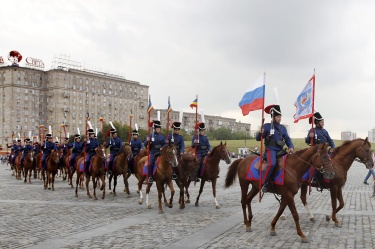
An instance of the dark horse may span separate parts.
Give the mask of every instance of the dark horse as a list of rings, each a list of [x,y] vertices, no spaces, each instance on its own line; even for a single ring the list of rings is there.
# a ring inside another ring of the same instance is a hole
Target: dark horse
[[[129,159],[132,155],[132,151],[131,147],[128,143],[124,143],[121,150],[114,159],[113,166],[112,174],[109,177],[109,190],[111,190],[111,181],[114,177],[113,195],[117,195],[116,194],[117,176],[122,175],[125,187],[124,190],[129,196],[130,194],[128,180],[128,163]]]
[[[302,238],[302,242],[308,242],[308,238],[305,236],[300,227],[298,214],[295,206],[294,197],[297,193],[300,185],[300,179],[310,166],[313,166],[326,173],[326,177],[332,178],[334,174],[333,166],[329,157],[326,144],[321,144],[305,149],[296,152],[287,156],[286,162],[283,166],[285,173],[284,185],[277,185],[270,183],[273,186],[275,193],[281,195],[281,202],[277,213],[271,223],[270,235],[276,235],[275,228],[277,222],[284,210],[287,205],[293,215],[298,235]],[[241,188],[241,199],[243,214],[247,232],[251,232],[251,223],[253,216],[251,206],[252,199],[256,196],[259,191],[259,180],[246,180],[247,173],[252,161],[258,156],[254,155],[251,155],[243,159],[238,159],[233,162],[228,169],[225,181],[225,188],[230,187],[234,182],[237,174],[238,176]],[[253,186],[248,194],[248,190],[250,184]],[[246,212],[246,206],[248,210],[248,218]],[[280,169],[279,165],[275,172]]]
[[[95,149],[95,155],[91,158],[90,162],[91,166],[91,170],[89,171],[89,175],[86,179],[86,185],[87,195],[89,198],[93,198],[92,197],[89,190],[89,183],[91,178],[92,178],[94,191],[93,196],[94,194],[94,200],[98,199],[96,195],[96,189],[98,182],[98,177],[101,181],[101,184],[103,187],[102,199],[106,198],[105,197],[105,168],[106,154],[106,150],[104,146],[100,145],[99,147]],[[80,179],[80,177],[83,173],[81,171],[80,175],[78,171],[77,170],[76,190],[75,189],[76,197],[78,197],[78,187]],[[78,170],[79,165],[84,159],[84,157],[78,159],[78,164],[77,168]]]
[[[198,170],[199,166],[199,160],[192,154],[181,154],[178,158],[178,165],[176,169],[177,178],[175,181],[178,186],[180,189],[180,196],[179,201],[180,207],[181,209],[185,208],[185,204],[184,191],[186,189],[187,200],[185,201],[190,204],[190,196],[188,191],[189,181],[194,181],[196,178],[196,174]]]
[[[326,219],[329,221],[331,217],[333,221],[335,222],[335,226],[340,227],[341,225],[337,218],[336,214],[344,207],[344,201],[342,193],[342,188],[346,182],[347,178],[347,173],[355,159],[359,158],[360,162],[364,163],[367,169],[368,169],[374,166],[371,150],[371,145],[368,141],[368,138],[364,139],[357,139],[350,141],[346,141],[340,146],[335,149],[331,156],[333,163],[335,171],[335,177],[328,182],[324,182],[320,183],[320,187],[322,187],[325,189],[329,189],[331,198],[332,207],[332,217],[327,215]],[[301,193],[300,197],[305,207],[308,211],[310,216],[310,220],[314,221],[315,219],[312,213],[307,204],[306,198],[308,186],[306,183],[303,183],[301,187]],[[318,188],[318,183],[316,182],[311,185]],[[337,208],[337,199],[339,201],[339,205]]]
[[[58,150],[54,149],[48,157],[47,156],[46,163],[46,175],[42,170],[42,174],[44,183],[44,189],[47,189],[47,185],[48,185],[48,189],[50,189],[54,190],[54,186],[55,176],[56,175],[58,171],[58,167],[60,162],[61,152]]]
[[[214,147],[211,152],[207,157],[205,168],[201,177],[201,181],[200,186],[199,193],[196,200],[195,205],[195,206],[199,206],[199,198],[202,192],[203,192],[203,188],[206,181],[211,181],[212,183],[212,189],[216,208],[220,208],[220,206],[217,201],[216,196],[216,182],[220,171],[219,164],[220,160],[224,160],[227,164],[231,164],[231,159],[225,143],[220,142],[220,144]],[[202,157],[202,160],[204,160],[204,157]]]
[[[32,171],[34,167],[34,154],[33,150],[32,150],[28,152],[28,153],[24,159],[24,167],[23,167],[25,179],[24,180],[25,184],[27,181],[27,176],[29,173],[29,183],[31,183],[31,177]]]
[[[165,185],[166,183],[171,191],[171,196],[169,202],[165,203],[169,208],[173,208],[173,197],[175,192],[172,181],[173,167],[177,167],[178,162],[177,159],[177,150],[173,144],[168,144],[161,150],[161,154],[158,159],[159,161],[157,167],[156,173],[153,177],[157,187],[158,193],[158,201],[159,213],[163,213],[161,197],[165,194]],[[141,173],[146,162],[147,164],[148,157],[146,156],[138,161],[136,172],[137,171],[136,175],[138,179],[138,187],[140,195],[139,203],[141,204],[143,203],[143,199],[141,191],[142,184],[146,177],[146,176]],[[148,208],[151,208],[151,204],[149,204],[148,200],[150,189],[153,183],[148,183],[146,190],[146,203]]]

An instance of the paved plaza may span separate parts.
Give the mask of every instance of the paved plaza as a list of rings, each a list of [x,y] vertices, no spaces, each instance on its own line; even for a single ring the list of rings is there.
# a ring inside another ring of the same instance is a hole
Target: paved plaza
[[[222,160],[220,164],[221,172],[218,180],[217,197],[221,209],[216,209],[212,194],[211,184],[207,183],[201,196],[199,207],[195,207],[194,204],[200,185],[190,187],[192,203],[188,203],[185,209],[179,209],[177,188],[173,208],[164,207],[164,214],[158,214],[156,187],[152,187],[150,198],[152,209],[147,209],[145,203],[138,205],[139,196],[136,192],[136,180],[133,176],[129,179],[131,194],[129,198],[123,191],[124,185],[120,178],[116,196],[110,195],[108,190],[105,199],[93,200],[86,197],[86,190],[79,190],[79,197],[75,197],[74,190],[61,178],[56,178],[55,191],[44,190],[42,180],[32,178],[32,184],[26,183],[13,177],[8,166],[0,165],[0,248],[62,248],[66,249],[79,248],[256,248],[283,248],[287,249],[298,248],[375,248],[375,199],[372,195],[372,179],[369,185],[363,185],[363,179],[367,171],[364,165],[355,162],[349,171],[347,183],[344,188],[345,208],[337,215],[342,224],[341,228],[335,227],[332,221],[326,222],[325,217],[331,210],[329,191],[318,192],[314,189],[308,200],[309,204],[315,215],[316,221],[311,222],[297,194],[295,199],[303,232],[308,235],[310,243],[302,243],[296,232],[294,222],[288,209],[286,213],[288,219],[279,221],[276,226],[277,236],[269,235],[270,223],[278,207],[278,203],[272,194],[266,194],[261,203],[257,199],[253,201],[253,232],[245,232],[240,201],[240,188],[238,184],[228,189],[223,188],[226,173],[228,166]],[[167,191],[168,198],[171,193]]]

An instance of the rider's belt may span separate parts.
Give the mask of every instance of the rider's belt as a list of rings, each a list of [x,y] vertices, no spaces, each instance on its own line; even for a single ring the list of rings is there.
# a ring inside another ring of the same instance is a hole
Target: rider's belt
[[[153,149],[160,149],[162,146],[159,144],[155,145],[153,145]]]
[[[120,148],[113,148],[112,151],[119,151]]]
[[[198,150],[207,150],[207,146],[205,145],[200,145],[202,146],[198,146]]]
[[[133,148],[133,151],[139,151],[139,148]]]
[[[180,146],[176,145],[175,147],[177,148],[175,149],[179,151],[180,150]]]
[[[266,145],[268,146],[272,146],[283,147],[285,144],[285,142],[280,140],[269,140],[268,144]]]

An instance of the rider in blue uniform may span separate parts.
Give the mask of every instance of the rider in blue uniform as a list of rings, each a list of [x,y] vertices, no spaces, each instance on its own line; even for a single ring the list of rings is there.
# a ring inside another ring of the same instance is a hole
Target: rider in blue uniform
[[[148,170],[149,182],[153,182],[152,171],[153,167],[155,163],[155,155],[161,151],[161,150],[165,145],[166,144],[164,136],[160,134],[161,129],[161,125],[160,121],[156,120],[152,122],[151,121],[150,126],[154,128],[154,132],[148,136],[145,142],[145,147],[149,142],[150,144],[150,162]]]
[[[121,150],[122,148],[122,141],[118,136],[116,129],[113,129],[113,127],[110,131],[110,135],[106,143],[106,148],[110,147],[110,158],[108,168],[108,175],[110,175],[112,174],[113,164],[114,159]]]
[[[333,141],[328,133],[324,128],[324,119],[319,112],[315,112],[317,113],[314,113],[314,120],[315,128],[310,129],[305,140],[306,143],[310,145],[314,144],[328,143],[331,148],[332,148],[331,151],[336,147]],[[313,117],[310,117],[309,122],[311,125]]]
[[[137,129],[136,131],[136,129],[132,131],[132,135],[133,137],[131,141],[130,140],[130,145],[132,149],[132,155],[129,160],[129,165],[130,169],[134,170],[134,160],[135,156],[139,154],[141,150],[145,148],[144,145],[140,139],[138,139],[139,134]]]
[[[277,163],[277,154],[282,151],[285,143],[289,149],[290,153],[294,152],[294,146],[291,139],[288,134],[286,127],[280,124],[282,115],[281,110],[279,105],[270,105],[265,108],[265,112],[271,115],[272,123],[267,123],[263,125],[263,130],[256,134],[256,140],[261,142],[261,134],[265,142],[265,152],[268,164],[269,165],[266,171],[266,178],[264,182],[263,192],[267,192],[268,188],[268,181],[272,174],[274,170]]]
[[[88,176],[89,174],[89,169],[91,157],[95,154],[95,149],[99,147],[99,143],[97,139],[95,139],[95,133],[93,129],[90,129],[88,130],[89,140],[86,141],[86,151],[87,153],[85,163],[85,175]]]
[[[46,161],[47,157],[51,154],[52,150],[57,149],[56,145],[53,141],[52,138],[52,134],[47,134],[46,136],[46,140],[42,146],[43,153],[42,162],[42,168],[44,172],[46,169]]]
[[[62,152],[62,156],[61,161],[64,168],[64,164],[65,158],[68,154],[68,142],[69,138],[67,137],[65,137],[64,140],[63,144],[61,146]]]
[[[7,148],[11,148],[11,152],[9,156],[9,159],[8,159],[10,163],[15,164],[13,163],[14,149],[17,145],[17,141],[15,140],[13,140],[13,144],[11,145],[6,144]]]
[[[173,122],[171,128],[173,129],[173,133],[169,135],[166,142],[169,143],[174,144],[176,148],[177,152],[178,157],[179,156],[185,152],[185,147],[184,140],[183,136],[179,134],[181,127],[181,123],[179,122]],[[177,177],[176,171],[174,166],[173,168],[173,172],[172,179],[176,181]]]
[[[198,135],[193,136],[192,141],[192,145],[191,143],[192,148],[196,148],[197,158],[200,159],[200,166],[198,170],[197,175],[196,182],[199,182],[200,174],[201,167],[203,166],[204,157],[209,154],[210,154],[211,150],[211,148],[208,137],[206,135],[205,137],[205,132],[206,128],[205,123],[201,122],[196,125],[195,129],[198,129]]]
[[[12,148],[13,152],[12,164],[14,165],[15,164],[15,160],[17,157],[20,152],[21,154],[21,148],[22,148],[21,144],[21,140],[17,140],[17,144],[13,144]]]
[[[72,152],[71,157],[69,163],[71,173],[72,172],[74,171],[75,162],[76,158],[79,154],[81,154],[84,149],[84,145],[83,142],[80,141],[81,137],[79,134],[75,134],[74,141],[74,142],[68,145],[69,150],[71,148],[72,148]]]
[[[19,150],[23,152],[23,154],[21,160],[21,168],[23,168],[24,164],[23,165],[25,157],[28,155],[29,151],[32,151],[33,149],[32,144],[31,146],[32,142],[29,137],[25,139],[26,143],[25,146],[24,146]]]

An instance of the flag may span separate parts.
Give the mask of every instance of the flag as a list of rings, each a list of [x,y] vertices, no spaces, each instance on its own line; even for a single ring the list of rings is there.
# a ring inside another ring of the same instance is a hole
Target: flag
[[[172,109],[170,102],[170,98],[168,96],[168,108],[167,113],[169,113],[173,110]]]
[[[251,111],[262,109],[264,108],[264,98],[265,92],[264,75],[260,77],[249,87],[239,103],[239,107],[242,109],[242,113],[244,116],[248,114]]]
[[[148,114],[149,113],[154,109],[151,102],[151,98],[149,98],[149,102],[147,110]]]
[[[190,105],[190,106],[193,110],[194,106],[196,109],[198,106],[198,96]]]
[[[296,114],[292,117],[294,117],[294,123],[297,123],[299,120],[307,118],[313,116],[314,97],[315,79],[315,75],[313,75],[297,98],[297,99],[294,104],[296,108]]]

